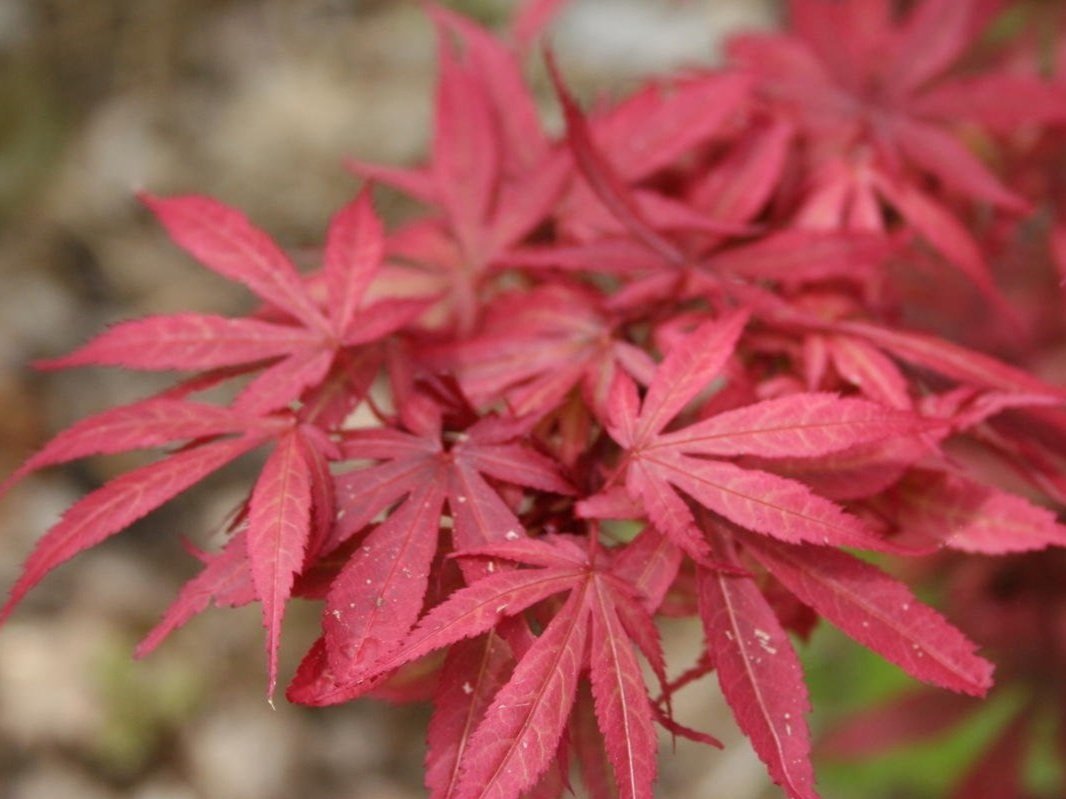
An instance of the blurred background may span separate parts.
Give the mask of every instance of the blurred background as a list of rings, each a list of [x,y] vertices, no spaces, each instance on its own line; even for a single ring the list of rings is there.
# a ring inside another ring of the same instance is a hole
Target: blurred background
[[[414,163],[426,147],[434,77],[433,35],[416,3],[399,0],[0,0],[0,473],[7,474],[48,436],[88,414],[161,388],[159,378],[101,370],[37,375],[31,359],[65,353],[113,320],[181,310],[242,314],[251,299],[181,254],[133,200],[133,191],[208,193],[241,208],[289,248],[315,247],[331,212],[355,193],[358,184],[340,167],[345,155],[391,163]],[[0,632],[0,799],[342,799],[400,799],[423,796],[421,767],[427,708],[363,703],[320,711],[266,702],[262,631],[257,608],[207,612],[142,663],[131,660],[133,645],[155,622],[196,565],[179,544],[183,535],[202,546],[217,544],[219,524],[249,489],[251,471],[225,471],[125,533],[49,577]],[[716,60],[719,38],[734,29],[772,25],[777,5],[771,0],[575,0],[551,29],[568,74],[584,94],[626,91],[642,75]],[[703,683],[678,698],[681,720],[726,740],[724,752],[664,742],[660,795],[666,799],[768,799],[781,796],[736,732],[717,695]],[[0,504],[0,588],[9,586],[37,537],[80,495],[142,461],[132,455],[91,461],[30,478]],[[903,682],[896,672],[825,632],[806,653],[818,705],[829,717]],[[283,667],[289,674],[317,631],[317,608],[294,604],[287,617]],[[821,771],[826,796],[875,796],[860,773],[828,767]],[[693,662],[700,635],[691,625],[674,624],[665,633],[676,664]],[[514,4],[505,0],[446,2],[488,24],[502,24]],[[383,211],[395,217],[407,208],[398,197],[382,195]],[[541,85],[549,120],[556,113]]]

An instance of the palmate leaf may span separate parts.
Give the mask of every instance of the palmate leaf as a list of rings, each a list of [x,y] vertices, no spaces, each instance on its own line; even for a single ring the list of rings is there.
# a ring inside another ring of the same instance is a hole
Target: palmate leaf
[[[332,308],[325,316],[290,261],[266,234],[254,227],[241,213],[209,198],[190,196],[167,199],[143,196],[177,243],[215,272],[244,284],[269,305],[259,318],[231,319],[190,313],[121,323],[69,356],[45,362],[44,366],[121,365],[129,368],[208,370],[169,393],[89,418],[56,437],[11,480],[19,479],[33,469],[91,455],[112,453],[190,439],[195,444],[159,463],[123,475],[76,504],[39,544],[4,611],[5,616],[26,590],[59,562],[115,533],[240,454],[275,438],[278,442],[247,502],[247,565],[267,630],[269,691],[275,688],[281,619],[297,574],[304,570],[309,544],[318,549],[329,536],[333,520],[332,476],[326,464],[339,453],[325,432],[308,424],[293,424],[298,414],[322,414],[321,423],[346,415],[369,386],[380,359],[366,357],[379,340],[416,320],[427,303],[385,300],[363,309],[364,294],[381,267],[384,233],[366,192],[338,213],[330,225],[323,278]],[[235,574],[246,567],[218,558],[180,599],[151,639],[149,646],[203,607],[231,565]],[[188,401],[183,396],[261,368],[227,409]],[[335,398],[337,384],[354,391],[356,396]],[[216,441],[218,435],[241,434],[239,438]]]
[[[300,691],[300,700],[333,701],[361,693],[388,672],[444,647],[458,645],[454,662],[463,661],[463,693],[441,686],[440,725],[463,725],[461,757],[447,741],[431,736],[431,762],[441,761],[430,786],[441,795],[516,797],[536,783],[562,739],[589,635],[588,663],[600,733],[623,796],[650,799],[656,768],[652,709],[633,645],[643,651],[665,684],[665,676],[658,634],[641,597],[618,572],[590,569],[588,554],[565,536],[542,539],[519,538],[464,552],[464,558],[501,558],[537,568],[489,572],[430,611],[393,652],[353,677],[348,687],[336,684]],[[540,636],[511,649],[519,660],[511,675],[484,672],[490,663],[502,665],[489,649],[493,629],[506,639],[525,610],[560,592],[571,593]],[[646,557],[663,548],[650,539],[629,558],[615,558],[620,562]],[[498,685],[491,706],[484,707],[482,678]],[[483,664],[474,669],[471,658]]]
[[[786,34],[739,37],[728,47],[736,63],[758,78],[757,85],[780,116],[796,124],[799,142],[810,147],[795,159],[816,175],[806,186],[800,223],[840,229],[884,230],[893,223],[889,207],[902,216],[904,229],[921,235],[955,267],[971,279],[997,311],[1009,319],[1012,310],[995,283],[984,253],[966,226],[941,198],[947,192],[1016,213],[1026,213],[1031,206],[978,160],[960,135],[960,117],[982,123],[980,102],[956,114],[936,108],[937,93],[966,98],[965,89],[953,93],[954,86],[991,75],[1005,98],[1016,85],[1018,96],[1047,101],[1031,104],[1029,114],[986,115],[1002,133],[1013,133],[1046,119],[1062,118],[1063,102],[1049,87],[1035,93],[1033,78],[1004,68],[979,71],[961,80],[950,73],[974,42],[996,4],[964,0],[928,0],[910,5],[906,13],[897,15],[884,2],[828,3],[823,0],[792,0],[792,31]]]
[[[387,429],[351,431],[346,437],[343,454],[350,459],[374,459],[382,462],[344,474],[337,479],[340,516],[324,549],[336,549],[385,509],[403,501],[367,536],[333,583],[323,619],[330,667],[340,683],[357,677],[391,652],[416,621],[426,594],[431,561],[438,548],[438,537],[445,500],[453,520],[452,543],[459,551],[525,535],[520,521],[484,477],[560,493],[572,492],[552,460],[514,439],[514,433],[486,418],[463,434],[463,440],[446,449],[439,429],[431,428],[422,436]]]
[[[445,230],[437,230],[432,254],[424,247],[412,260],[438,273],[443,269],[443,290],[457,292],[456,282],[468,281],[527,235],[551,213],[570,176],[569,163],[553,151],[541,127],[532,94],[526,84],[514,52],[479,26],[442,6],[431,6],[428,11],[437,27],[440,65],[435,104],[434,133],[430,164],[416,171],[351,162],[357,173],[393,186],[441,209],[446,217]]]
[[[616,380],[610,399],[612,416],[608,431],[627,450],[625,484],[632,500],[642,504],[652,522],[697,560],[707,558],[708,547],[678,489],[695,502],[746,528],[787,541],[878,548],[885,546],[863,522],[793,480],[721,460],[712,460],[710,456],[760,455],[773,458],[827,455],[894,436],[913,434],[934,425],[907,412],[886,408],[866,401],[821,394],[800,394],[728,411],[673,432],[661,432],[668,422],[719,374],[732,353],[747,315],[738,312],[724,319],[708,321],[677,343],[659,368],[635,419],[627,420],[634,412],[635,393],[625,380]]]
[[[268,303],[265,317],[283,316],[281,322],[255,318],[235,319],[192,313],[147,318],[118,324],[69,355],[40,362],[45,369],[99,364],[156,370],[211,370],[246,366],[249,373],[267,367],[246,386],[236,400],[235,409],[249,415],[262,415],[288,406],[306,393],[330,383],[330,375],[348,368],[351,359],[394,332],[415,322],[433,301],[385,300],[363,308],[367,288],[379,273],[384,250],[384,232],[366,191],[335,215],[328,229],[323,279],[331,310],[325,315],[288,258],[272,240],[237,211],[207,197],[143,198],[176,242],[208,268],[245,285]]]
[[[574,614],[574,624],[582,624],[579,617],[588,614],[590,676],[598,725],[620,795],[632,799],[650,799],[656,771],[656,737],[654,733],[652,710],[630,637],[646,652],[662,680],[661,649],[650,615],[641,605],[642,598],[623,580],[618,579],[613,572],[587,571],[588,555],[564,537],[547,542],[533,539],[488,546],[479,551],[478,555],[493,555],[539,566],[548,574],[567,564],[575,570],[572,594],[551,624],[567,613]],[[521,658],[511,681],[500,692],[477,735],[494,723],[493,707],[502,711],[510,705],[510,693],[523,691],[519,673],[526,665],[532,670],[538,668],[539,647],[547,638],[552,625]],[[531,726],[524,726],[502,761],[516,756],[508,752],[521,752],[524,760],[526,748],[547,746]],[[563,712],[568,716],[574,695],[568,692]],[[516,785],[500,795],[515,796]],[[648,555],[647,547],[641,547],[641,554]],[[553,656],[568,657],[564,651]]]

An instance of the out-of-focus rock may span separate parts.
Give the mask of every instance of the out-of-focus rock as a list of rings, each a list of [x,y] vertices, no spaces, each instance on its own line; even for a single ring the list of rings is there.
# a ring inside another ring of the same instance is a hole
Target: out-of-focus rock
[[[118,799],[118,794],[97,782],[79,770],[57,759],[49,758],[38,763],[30,770],[16,778],[10,788],[10,792],[3,795],[10,799]]]
[[[256,704],[243,699],[205,717],[187,731],[185,739],[194,783],[203,795],[228,799],[281,799],[299,794],[299,786],[294,783],[300,737],[297,715],[288,710],[273,712],[264,700]]]
[[[766,28],[772,21],[775,4],[767,0],[691,0],[687,2],[648,2],[644,0],[577,0],[566,7],[553,27],[559,51],[567,60],[593,75],[613,81],[698,64],[717,63],[721,57],[721,42],[726,35],[744,29]]]
[[[85,667],[97,656],[98,632],[88,623],[73,630],[67,620],[45,621],[16,618],[5,625],[0,653],[0,734],[19,745],[27,747],[58,743],[76,747],[100,734],[106,721],[95,691],[91,671]],[[77,795],[59,793],[52,796],[72,796]]]
[[[308,753],[317,766],[337,780],[349,780],[362,773],[372,770],[375,766],[384,762],[387,756],[388,742],[381,733],[380,720],[373,715],[352,708],[341,711],[330,712],[328,718],[317,725],[318,739],[323,743]]]
[[[30,9],[24,0],[5,0],[0,6],[0,53],[24,41],[32,32],[34,26]]]
[[[166,780],[154,780],[137,787],[130,793],[128,799],[201,799],[197,792],[189,786]]]

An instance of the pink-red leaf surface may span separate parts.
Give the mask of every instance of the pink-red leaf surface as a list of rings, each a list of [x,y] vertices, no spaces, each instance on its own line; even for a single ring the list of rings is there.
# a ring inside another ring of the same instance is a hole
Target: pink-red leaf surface
[[[699,605],[709,651],[723,692],[741,728],[751,740],[756,752],[767,766],[771,776],[786,792],[790,799],[816,799],[814,776],[810,761],[810,737],[806,720],[809,703],[800,663],[776,616],[751,579],[702,570],[699,576]]]
[[[575,699],[579,674],[585,658],[589,628],[588,584],[574,592],[518,664],[507,684],[497,695],[471,740],[460,778],[456,799],[515,799],[535,784],[551,763]]]
[[[514,666],[514,657],[509,647],[500,635],[491,631],[480,638],[461,642],[452,647],[443,667],[439,688],[434,701],[435,709],[427,732],[426,783],[432,799],[454,799],[462,762],[472,735],[483,718],[494,696],[504,685]]]
[[[157,216],[177,244],[185,249],[206,267],[230,279],[243,283],[266,302],[290,314],[308,327],[321,330],[326,325],[323,315],[306,291],[302,279],[288,258],[267,235],[251,224],[243,214],[210,198],[194,195],[169,198],[154,197],[146,194],[141,199]]]
[[[968,694],[983,695],[991,685],[992,665],[975,654],[975,646],[939,614],[916,599],[907,587],[874,567],[847,554],[833,550],[782,544],[761,540],[751,542],[751,553],[798,598],[849,635],[921,680]]]
[[[247,436],[238,439],[215,442],[178,453],[165,460],[123,474],[80,500],[66,511],[62,519],[43,536],[28,559],[18,580],[12,588],[9,599],[0,611],[0,620],[6,618],[23,596],[50,571],[73,556],[117,533],[232,460],[262,443],[262,437]]]
[[[295,430],[282,437],[266,462],[250,498],[246,540],[254,585],[262,606],[263,623],[267,631],[266,643],[269,675],[268,694],[273,694],[277,678],[277,653],[285,604],[291,595],[295,575],[302,567],[311,530],[311,474],[304,443],[299,433]]]
[[[615,598],[602,580],[595,580],[589,588],[592,618],[590,644],[590,676],[597,717],[603,734],[607,755],[613,769],[620,798],[625,799],[652,799],[656,771],[657,738],[654,730],[652,713],[639,664],[615,607]]]

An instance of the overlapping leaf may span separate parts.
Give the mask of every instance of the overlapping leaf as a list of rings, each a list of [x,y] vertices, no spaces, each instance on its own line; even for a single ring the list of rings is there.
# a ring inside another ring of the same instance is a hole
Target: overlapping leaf
[[[801,394],[728,412],[673,432],[662,433],[667,424],[718,376],[736,344],[747,316],[738,314],[706,323],[679,342],[662,363],[634,419],[623,383],[617,383],[611,398],[618,413],[610,434],[626,448],[626,487],[634,501],[642,503],[651,521],[697,559],[709,553],[678,490],[699,504],[748,529],[787,541],[877,547],[878,540],[861,522],[792,480],[708,457],[748,454],[773,457],[825,455],[894,435],[913,434],[929,426],[927,422],[904,412],[884,408],[863,400]]]

